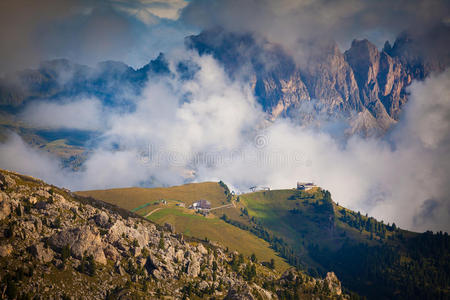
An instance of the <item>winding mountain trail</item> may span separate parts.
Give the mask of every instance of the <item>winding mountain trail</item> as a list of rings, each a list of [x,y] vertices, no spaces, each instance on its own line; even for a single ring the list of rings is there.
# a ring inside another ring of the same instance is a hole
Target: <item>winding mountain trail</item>
[[[150,212],[143,216],[145,218],[146,218],[152,214],[153,213],[162,209],[163,207],[159,208],[157,208],[154,210]]]
[[[234,208],[236,207],[234,203],[234,200],[232,203],[216,207],[210,209],[209,211],[215,210],[223,208],[234,207]]]

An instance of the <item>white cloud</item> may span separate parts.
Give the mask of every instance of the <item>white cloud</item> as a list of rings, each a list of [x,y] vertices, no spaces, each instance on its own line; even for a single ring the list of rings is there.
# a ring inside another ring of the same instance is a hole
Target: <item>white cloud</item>
[[[12,133],[6,143],[0,144],[0,164],[1,168],[15,171],[17,172],[34,176],[38,178],[44,179],[54,184],[61,185],[67,185],[68,181],[67,175],[61,176],[62,172],[57,162],[53,157],[46,153],[39,152],[25,144],[21,138],[17,134]]]
[[[316,51],[320,43],[329,39],[336,40],[342,48],[350,47],[350,42],[354,39],[367,38],[381,48],[386,40],[393,40],[402,30],[412,30],[416,32],[426,29],[447,17],[448,17],[448,2],[443,0],[432,1],[424,0],[383,0],[375,1],[341,0],[330,1],[326,0],[277,0],[192,0],[183,12],[182,17],[186,21],[203,28],[219,26],[233,32],[255,32],[273,42],[281,44],[300,60],[310,49],[312,40],[317,42],[311,50]]]
[[[103,125],[102,105],[98,99],[90,98],[85,99],[80,99],[60,101],[57,102],[48,100],[33,102],[27,106],[21,114],[20,117],[23,121],[33,126],[33,127],[55,129],[67,129],[90,130],[100,130]]]
[[[182,0],[141,0],[131,1],[116,1],[112,4],[118,9],[123,10],[127,12],[131,15],[137,18],[146,24],[150,25],[158,22],[158,18],[163,18],[172,20],[176,20],[179,18],[181,10],[188,4],[188,1]]]
[[[183,0],[66,0],[43,0],[39,1],[17,0],[3,0],[0,5],[0,39],[8,42],[0,45],[0,73],[20,70],[36,66],[43,60],[59,58],[66,58],[83,64],[94,65],[100,61],[111,60],[123,61],[135,67],[140,67],[147,63],[161,51],[165,52],[174,47],[183,46],[183,39],[186,35],[194,33],[192,29],[178,21],[179,12],[188,2]]]
[[[211,57],[191,55],[190,59],[201,67],[192,80],[182,81],[176,76],[149,83],[142,96],[137,101],[136,111],[119,115],[110,112],[107,117],[107,125],[103,133],[104,141],[87,160],[82,171],[71,174],[58,170],[52,161],[19,143],[17,138],[0,148],[0,166],[10,168],[77,189],[104,188],[116,186],[151,185],[174,185],[190,180],[200,181],[221,179],[238,190],[245,191],[252,185],[269,186],[273,188],[293,188],[297,180],[311,180],[331,191],[334,200],[345,206],[410,229],[419,230],[450,230],[449,218],[450,212],[448,180],[450,176],[450,100],[450,71],[412,85],[410,99],[398,125],[386,140],[352,138],[344,145],[328,134],[297,126],[288,120],[281,119],[273,123],[267,123],[247,84],[231,81]]]

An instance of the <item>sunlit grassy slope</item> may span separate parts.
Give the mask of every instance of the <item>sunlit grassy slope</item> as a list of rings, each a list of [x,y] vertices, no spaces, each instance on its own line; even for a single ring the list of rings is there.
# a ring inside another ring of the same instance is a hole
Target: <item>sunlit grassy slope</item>
[[[189,210],[175,207],[169,207],[163,208],[151,214],[148,218],[153,221],[160,224],[169,223],[175,226],[176,232],[181,232],[186,235],[201,238],[208,238],[209,240],[218,242],[224,246],[248,256],[254,253],[259,261],[270,261],[273,257],[276,269],[282,272],[290,266],[280,257],[276,253],[267,242],[255,236],[249,232],[238,228],[232,225],[226,223],[222,220],[212,215],[205,217]]]
[[[82,191],[76,194],[95,198],[135,212],[143,216],[147,216],[151,220],[160,224],[169,223],[175,226],[177,232],[181,232],[186,235],[218,242],[224,246],[249,256],[254,253],[260,261],[269,261],[274,258],[276,269],[281,272],[290,267],[270,246],[267,242],[247,231],[226,223],[218,217],[219,215],[211,214],[207,217],[197,214],[190,210],[175,205],[179,203],[184,203],[186,207],[198,200],[203,199],[210,201],[212,207],[218,207],[228,203],[224,188],[215,182],[203,182],[165,188],[124,188],[104,190]],[[222,212],[233,213],[239,216],[239,210],[232,207],[218,210]],[[162,199],[166,200],[167,204],[160,203]]]
[[[107,202],[115,204],[126,209],[132,210],[144,204],[158,201],[162,199],[169,200],[177,200],[183,202],[188,206],[197,200],[204,199],[210,201],[213,207],[222,205],[227,203],[223,188],[217,182],[205,182],[203,183],[195,183],[165,188],[138,188],[134,187],[130,188],[124,188],[101,190],[81,191],[76,193],[84,196],[88,196]]]
[[[328,209],[324,206],[323,192],[319,187],[308,191],[284,190],[262,191],[240,195],[240,204],[242,208],[246,208],[249,216],[247,217],[241,213],[236,219],[236,215],[230,214],[230,218],[242,223],[253,217],[265,228],[270,231],[275,235],[282,238],[300,254],[303,255],[304,262],[314,264],[309,255],[307,248],[313,244],[333,250],[339,249],[346,241],[363,242],[372,245],[378,245],[380,239],[364,229],[360,230],[340,220],[342,215],[341,211],[345,210],[349,213],[355,213],[350,210],[346,209],[333,203]],[[386,239],[393,234],[387,230],[386,235]],[[368,219],[364,216],[361,216],[362,219]]]
[[[229,219],[242,224],[246,221],[259,226],[272,234],[272,244],[278,244],[277,239],[282,238],[283,242],[277,248],[291,263],[311,271],[312,273],[334,271],[346,287],[373,299],[402,298],[406,299],[430,297],[447,298],[450,289],[444,278],[448,278],[449,238],[444,234],[433,235],[429,233],[420,234],[404,230],[342,207],[333,202],[329,193],[318,188],[310,191],[285,190],[265,191],[240,195],[239,204],[243,213],[238,215],[230,214]],[[439,288],[436,284],[435,278],[442,278]]]
[[[303,245],[303,239],[310,237],[319,242],[331,239],[332,244],[334,239],[331,230],[336,230],[330,222],[330,215],[314,208],[314,203],[321,203],[322,199],[322,192],[318,189],[302,192],[300,197],[296,199],[291,198],[299,192],[292,190],[284,190],[264,191],[246,194],[240,196],[241,202],[247,209],[250,217],[254,216],[267,228],[300,247]]]
[[[333,212],[323,211],[320,207],[323,202],[323,192],[319,187],[308,191],[297,191],[293,189],[283,190],[262,191],[240,195],[238,201],[234,202],[236,207],[230,207],[216,210],[212,213],[216,218],[214,222],[201,216],[194,216],[180,212],[174,204],[183,203],[187,206],[200,199],[205,199],[211,202],[213,208],[229,203],[224,192],[224,188],[215,182],[203,182],[165,188],[123,188],[104,190],[81,191],[76,193],[84,196],[88,196],[111,203],[145,216],[155,210],[160,210],[150,215],[151,219],[160,223],[167,222],[176,223],[178,230],[199,238],[207,237],[211,239],[223,242],[228,238],[231,245],[236,244],[231,236],[217,234],[221,226],[231,226],[218,219],[225,214],[227,218],[250,228],[255,225],[254,220],[273,234],[283,239],[299,253],[303,253],[306,262],[313,263],[307,253],[306,247],[313,242],[318,245],[336,249],[340,247],[348,238],[355,241],[364,241],[370,244],[376,244],[377,237],[369,240],[370,234],[366,231],[360,231],[339,220],[340,212],[343,208],[333,204]],[[214,224],[214,228],[208,229],[197,220],[204,220],[205,224]],[[164,198],[168,203],[165,207],[160,202]],[[244,208],[248,212],[243,214]],[[238,230],[243,230],[234,226]]]

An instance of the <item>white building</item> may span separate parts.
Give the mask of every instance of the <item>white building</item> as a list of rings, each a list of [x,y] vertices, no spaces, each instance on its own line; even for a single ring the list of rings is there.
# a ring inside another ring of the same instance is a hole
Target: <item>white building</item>
[[[205,200],[202,199],[202,200],[197,201],[193,203],[193,204],[189,206],[190,209],[203,210],[207,210],[211,209],[211,203],[209,201]]]
[[[314,183],[310,182],[297,182],[297,190],[309,190],[315,187],[317,186]]]

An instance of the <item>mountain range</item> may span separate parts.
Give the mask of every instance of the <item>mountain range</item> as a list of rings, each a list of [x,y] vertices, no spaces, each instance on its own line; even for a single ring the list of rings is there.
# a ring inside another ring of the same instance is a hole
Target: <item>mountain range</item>
[[[450,55],[445,47],[449,42],[449,26],[442,25],[424,33],[404,33],[398,36],[392,46],[388,41],[381,50],[366,39],[353,41],[350,48],[342,53],[335,41],[313,41],[300,62],[280,45],[274,44],[254,34],[227,32],[220,28],[206,30],[197,35],[186,37],[185,46],[201,55],[210,54],[221,63],[231,78],[248,81],[258,101],[271,121],[284,116],[305,125],[321,126],[323,122],[344,121],[346,134],[382,135],[399,120],[404,105],[408,100],[408,87],[413,80],[423,80],[433,72],[440,73],[450,64]],[[171,76],[169,63],[163,53],[138,70],[119,62],[107,61],[92,67],[77,64],[64,59],[43,62],[37,69],[30,69],[7,74],[0,81],[0,106],[2,111],[17,113],[25,105],[36,99],[58,99],[77,96],[96,96],[106,105],[133,109],[133,96],[139,95],[146,82],[160,76]],[[176,64],[176,71],[183,78],[189,78],[197,71],[193,62],[183,61]]]

